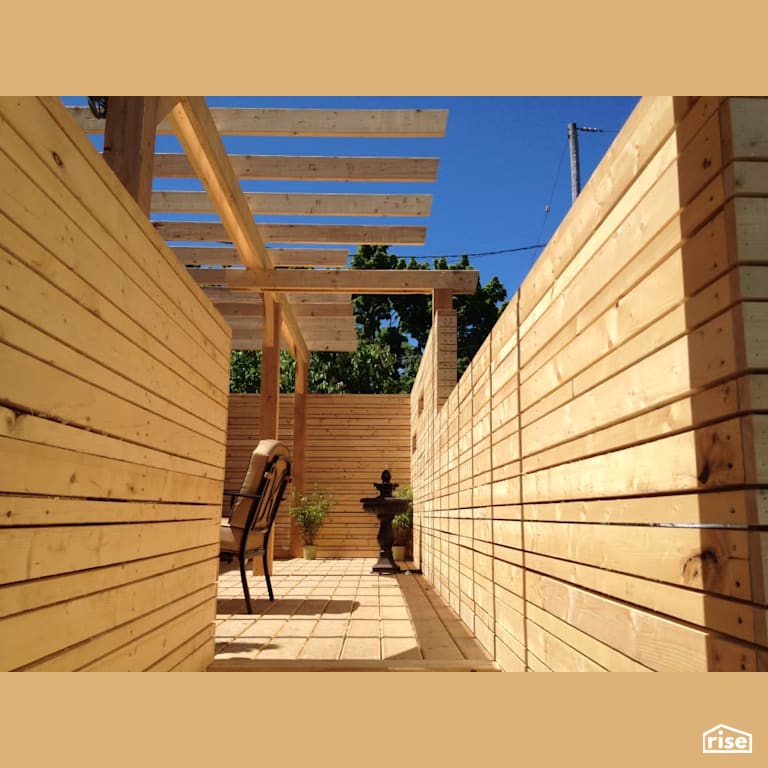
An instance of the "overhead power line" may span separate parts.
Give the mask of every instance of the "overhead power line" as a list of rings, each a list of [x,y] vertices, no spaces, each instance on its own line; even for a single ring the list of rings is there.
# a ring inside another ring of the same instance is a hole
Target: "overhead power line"
[[[584,132],[605,133],[618,133],[618,130],[597,128],[593,127],[582,126],[578,126],[577,130]]]
[[[423,256],[415,256],[399,257],[405,260],[413,259],[417,261],[423,260],[452,259],[460,259],[464,257],[473,258],[525,251],[544,247],[545,243],[536,244],[492,251],[469,253],[471,252],[449,255]]]

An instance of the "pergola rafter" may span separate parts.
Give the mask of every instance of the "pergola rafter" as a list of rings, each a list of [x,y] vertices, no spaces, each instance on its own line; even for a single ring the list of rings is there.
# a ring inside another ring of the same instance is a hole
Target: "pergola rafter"
[[[443,136],[448,118],[445,110],[377,110],[209,108],[202,97],[110,97],[105,124],[84,107],[69,108],[85,132],[121,131],[136,144],[129,121],[142,126],[141,142],[151,132],[177,134],[185,153],[156,155],[141,164],[142,195],[157,230],[230,323],[238,344],[249,338],[255,345],[263,312],[279,307],[284,345],[298,358],[306,358],[311,350],[349,350],[355,330],[350,293],[432,293],[434,308],[450,309],[452,295],[476,290],[476,273],[409,270],[344,272],[350,246],[368,245],[422,245],[426,240],[426,226],[398,222],[388,225],[372,223],[384,217],[423,218],[431,213],[432,195],[243,191],[242,182],[251,179],[433,182],[436,178],[438,161],[435,157],[393,157],[283,156],[227,154],[221,135],[395,138]],[[153,189],[147,201],[147,177],[200,178],[206,191]],[[362,224],[292,221],[289,217],[320,217],[369,218]],[[280,216],[278,221],[256,222],[256,216]],[[191,221],[169,220],[178,214],[190,214]],[[218,214],[220,221],[200,221],[212,212]],[[126,185],[136,184],[130,172],[123,177]],[[142,148],[129,147],[135,155]]]
[[[253,269],[267,269],[271,267],[271,261],[249,209],[241,188],[235,176],[220,137],[214,125],[209,111],[202,97],[182,97],[171,111],[169,118],[176,134],[207,190],[228,234],[246,266]],[[281,305],[281,321],[287,341],[297,359],[308,360],[308,349],[296,322],[285,299],[277,299],[275,306]]]
[[[345,216],[410,216],[421,217],[429,215],[431,207],[431,195],[325,194],[291,193],[246,193],[245,197],[252,213],[258,215]],[[210,213],[215,211],[209,196],[203,192],[158,191],[152,194],[152,210],[157,213]]]
[[[239,179],[250,181],[299,181],[425,183],[435,182],[437,178],[438,159],[426,157],[360,157],[308,156],[274,156],[241,154],[232,154],[229,158]],[[196,174],[184,154],[166,154],[160,153],[155,156],[155,176],[162,178],[192,178]]]
[[[256,228],[263,243],[282,243],[351,245],[374,244],[423,245],[426,238],[426,227],[402,225],[392,226],[368,225],[287,224],[261,224]],[[153,221],[154,226],[167,241],[226,242],[231,240],[226,224],[214,222],[184,221]]]
[[[445,132],[448,110],[394,109],[348,109],[342,110],[318,109],[262,108],[214,108],[209,109],[216,132],[222,135],[287,136],[387,138],[392,137],[442,137]],[[96,119],[87,107],[71,107],[71,112],[82,128],[88,133],[100,133],[103,129],[103,123]],[[161,120],[156,131],[161,134],[177,133],[171,120]]]
[[[435,291],[447,292],[453,295],[474,293],[478,283],[478,273],[472,270],[250,270],[232,268],[188,268],[189,272],[198,283],[204,285],[224,285],[233,292],[246,291],[258,291],[324,293],[342,292],[356,294],[431,294]]]
[[[346,249],[269,248],[268,253],[274,267],[342,267],[346,265],[349,253]],[[175,253],[182,264],[188,266],[210,265],[215,266],[234,266],[242,263],[239,258],[235,249],[230,247],[217,247],[213,246],[195,247],[174,246],[170,249]]]

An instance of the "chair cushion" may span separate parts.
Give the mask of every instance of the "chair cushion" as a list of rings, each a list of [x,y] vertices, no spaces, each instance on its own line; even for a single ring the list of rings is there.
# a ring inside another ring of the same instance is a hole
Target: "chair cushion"
[[[239,551],[242,529],[234,528],[222,522],[220,526],[220,548],[222,552],[227,552],[237,554]],[[253,530],[248,538],[247,549],[252,551],[261,549],[264,544],[264,536],[265,532],[261,530]]]

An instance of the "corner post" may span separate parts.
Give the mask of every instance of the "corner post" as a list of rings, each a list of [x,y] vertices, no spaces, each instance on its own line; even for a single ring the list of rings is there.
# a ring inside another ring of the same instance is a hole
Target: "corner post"
[[[150,214],[154,157],[154,149],[157,120],[158,97],[150,96],[139,97],[109,96],[104,138],[103,157],[146,215]]]

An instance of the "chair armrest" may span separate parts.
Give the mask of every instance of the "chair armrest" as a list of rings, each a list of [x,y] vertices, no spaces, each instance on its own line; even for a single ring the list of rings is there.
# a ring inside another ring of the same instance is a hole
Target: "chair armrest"
[[[224,491],[224,495],[235,497],[251,498],[256,499],[261,498],[261,494],[247,494],[238,492],[230,491]]]

